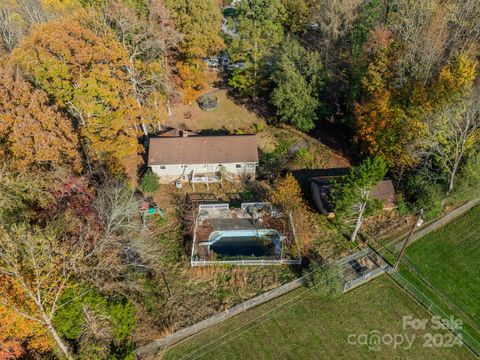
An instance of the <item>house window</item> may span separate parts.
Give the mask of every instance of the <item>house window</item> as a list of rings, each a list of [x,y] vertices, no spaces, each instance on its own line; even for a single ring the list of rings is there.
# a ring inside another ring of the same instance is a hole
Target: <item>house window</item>
[[[160,170],[161,168],[162,170],[167,168],[165,167],[167,166],[160,166]]]
[[[236,168],[241,168],[242,167],[241,164],[236,164]]]

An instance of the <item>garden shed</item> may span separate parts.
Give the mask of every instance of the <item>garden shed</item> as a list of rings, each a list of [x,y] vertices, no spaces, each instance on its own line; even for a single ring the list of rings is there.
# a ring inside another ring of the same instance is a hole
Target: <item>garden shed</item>
[[[333,206],[329,201],[329,197],[332,179],[333,180],[340,177],[337,176],[321,176],[310,178],[312,197],[319,211],[326,216],[333,216]],[[370,196],[372,199],[376,199],[382,202],[384,210],[393,210],[396,205],[396,198],[394,186],[391,180],[386,179],[379,182],[372,190]]]

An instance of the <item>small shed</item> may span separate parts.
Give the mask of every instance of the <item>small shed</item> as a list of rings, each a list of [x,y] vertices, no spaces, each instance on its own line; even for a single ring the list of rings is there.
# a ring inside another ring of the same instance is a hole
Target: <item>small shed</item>
[[[331,189],[331,181],[340,177],[338,176],[321,176],[319,177],[314,177],[310,178],[311,185],[312,197],[319,211],[326,216],[333,216],[333,205],[329,201],[329,197]],[[391,180],[386,179],[379,182],[372,190],[370,195],[372,199],[380,200],[383,204],[383,209],[389,211],[394,209],[396,205],[395,189]]]

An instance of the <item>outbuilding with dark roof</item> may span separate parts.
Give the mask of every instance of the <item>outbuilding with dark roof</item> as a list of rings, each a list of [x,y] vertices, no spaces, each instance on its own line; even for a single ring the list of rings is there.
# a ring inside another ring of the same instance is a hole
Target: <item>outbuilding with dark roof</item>
[[[321,213],[329,217],[334,215],[333,212],[333,205],[329,201],[329,196],[331,189],[331,181],[341,176],[319,176],[310,178],[312,197],[317,207]],[[396,205],[396,196],[394,187],[392,181],[388,179],[384,179],[377,184],[371,191],[370,198],[381,201],[384,210],[393,210]]]

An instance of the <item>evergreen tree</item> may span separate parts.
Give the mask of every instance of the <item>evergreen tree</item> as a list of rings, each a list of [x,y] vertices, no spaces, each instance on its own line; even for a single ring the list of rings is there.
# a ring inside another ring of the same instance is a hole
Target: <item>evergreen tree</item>
[[[308,131],[314,128],[318,113],[322,105],[319,99],[319,94],[325,82],[326,75],[319,57],[318,53],[306,50],[295,40],[287,38],[285,42],[280,49],[274,68],[273,74],[271,76],[274,86],[271,96],[272,103],[277,108],[277,114],[282,121],[291,123],[300,130],[304,131]]]
[[[246,0],[238,3],[236,7],[235,15],[233,19],[233,26],[238,34],[232,41],[228,51],[233,62],[240,62],[244,63],[244,67],[235,70],[230,81],[230,85],[247,95],[255,95],[265,86],[265,73],[271,65],[268,62],[268,56],[272,49],[276,48],[283,38],[284,34],[284,30],[282,24],[285,18],[285,9],[280,0]]]

